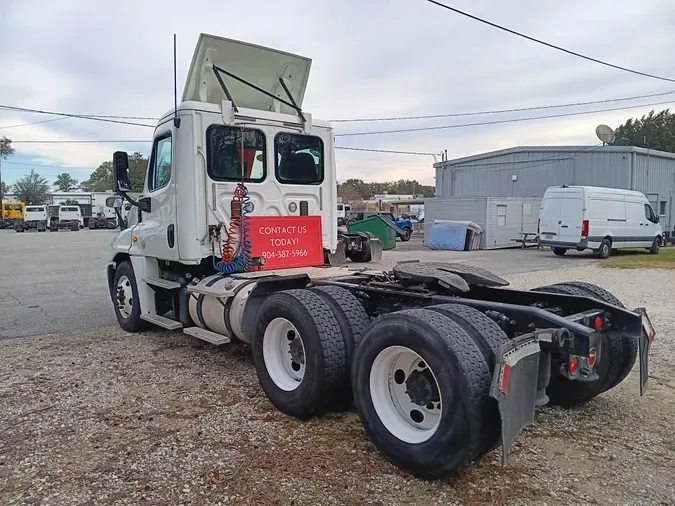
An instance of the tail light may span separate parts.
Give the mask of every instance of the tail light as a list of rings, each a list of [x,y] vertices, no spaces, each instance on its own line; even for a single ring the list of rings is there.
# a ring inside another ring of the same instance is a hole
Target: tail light
[[[537,231],[537,235],[541,234],[540,233],[540,219],[538,219]]]
[[[569,362],[568,367],[568,371],[570,376],[574,376],[578,370],[579,366],[579,358],[576,356],[572,356]]]
[[[581,236],[585,238],[589,236],[589,222],[588,220],[584,220],[582,224],[582,227]]]
[[[597,351],[595,348],[591,348],[587,360],[588,366],[593,367],[594,367],[595,364],[597,359]]]

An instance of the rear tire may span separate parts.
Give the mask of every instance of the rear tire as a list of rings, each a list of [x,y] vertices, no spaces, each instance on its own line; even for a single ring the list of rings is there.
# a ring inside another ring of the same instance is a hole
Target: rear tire
[[[488,317],[482,312],[471,307],[459,304],[444,304],[436,306],[430,306],[426,308],[444,315],[452,320],[465,330],[479,348],[486,362],[491,378],[494,373],[496,360],[500,347],[509,341],[508,337],[495,321]],[[482,451],[486,452],[495,448],[501,439],[501,429],[500,416],[497,403],[490,398],[485,406],[486,410],[483,416],[484,422],[484,433]]]
[[[321,296],[308,290],[287,290],[270,295],[261,305],[257,314],[258,322],[252,342],[254,363],[261,386],[271,403],[283,413],[302,419],[307,419],[329,410],[332,406],[335,394],[347,381],[347,362],[345,341],[334,312]]]
[[[552,250],[555,255],[560,256],[564,256],[567,251],[567,249],[558,247],[553,247]]]
[[[601,259],[607,259],[611,255],[612,249],[612,244],[610,238],[604,238],[601,243],[599,249],[594,252],[596,256]]]
[[[637,354],[637,342],[631,339],[625,339],[620,336],[603,333],[601,339],[600,360],[596,371],[600,377],[597,381],[588,383],[569,380],[561,376],[552,376],[547,391],[551,404],[569,407],[581,404],[618,385],[630,372],[635,362]],[[539,291],[589,297],[623,308],[625,307],[616,297],[606,290],[593,284],[582,282],[568,282],[533,289]]]
[[[361,251],[347,253],[348,258],[353,262],[359,263],[368,262],[371,260],[371,247],[369,237],[368,239],[362,238],[362,247]]]
[[[352,367],[352,381],[355,404],[367,434],[381,453],[396,466],[416,476],[430,478],[453,474],[484,451],[484,415],[489,398],[491,375],[482,353],[472,338],[458,325],[449,318],[428,309],[414,309],[389,314],[376,320],[369,326],[356,350]]]

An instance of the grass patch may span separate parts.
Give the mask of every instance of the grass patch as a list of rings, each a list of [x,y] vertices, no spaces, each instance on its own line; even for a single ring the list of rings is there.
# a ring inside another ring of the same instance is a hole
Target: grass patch
[[[671,452],[675,452],[675,440],[671,441],[668,441],[666,444],[666,446]]]
[[[659,254],[655,255],[650,254],[647,250],[638,248],[632,249],[622,250],[612,255],[610,258],[600,262],[600,267],[611,268],[621,268],[625,269],[650,268],[675,269],[675,247],[661,248]]]

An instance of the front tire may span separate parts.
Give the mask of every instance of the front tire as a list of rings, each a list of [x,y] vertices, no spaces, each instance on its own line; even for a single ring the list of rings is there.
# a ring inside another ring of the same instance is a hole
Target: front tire
[[[402,242],[408,242],[411,238],[412,231],[408,228],[404,228],[403,231],[403,232],[400,237]]]
[[[552,250],[555,255],[560,256],[564,256],[567,251],[567,249],[558,247],[553,247]]]
[[[370,325],[356,351],[352,367],[352,380],[354,400],[361,420],[369,437],[381,453],[396,466],[416,476],[430,478],[453,474],[484,451],[484,431],[486,404],[490,401],[489,392],[491,377],[488,366],[479,348],[470,336],[455,322],[443,315],[428,309],[413,309],[390,314],[379,318]]]
[[[650,254],[658,254],[660,250],[661,242],[661,236],[656,236],[649,251]]]
[[[262,304],[257,314],[258,322],[252,344],[254,365],[262,388],[272,404],[283,413],[302,419],[307,419],[331,409],[335,393],[344,388],[347,378],[347,360],[345,342],[338,322],[331,307],[318,295],[308,290],[287,290],[270,295]]]
[[[119,264],[116,269],[113,284],[114,293],[112,294],[116,317],[121,328],[128,332],[139,332],[147,328],[147,323],[140,318],[141,313],[140,302],[138,295],[138,289],[134,271],[132,265],[128,260]]]

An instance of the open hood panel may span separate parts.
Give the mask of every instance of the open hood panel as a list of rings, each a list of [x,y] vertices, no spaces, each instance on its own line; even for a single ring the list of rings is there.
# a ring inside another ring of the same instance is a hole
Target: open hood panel
[[[283,79],[298,106],[302,105],[310,71],[311,59],[273,49],[201,33],[197,44],[186,80],[182,100],[207,102],[219,104],[227,99],[211,67],[215,65],[268,92],[287,101],[287,96],[279,82],[279,77]],[[237,106],[238,107],[292,114],[297,114],[293,109],[228,76],[220,74]]]

